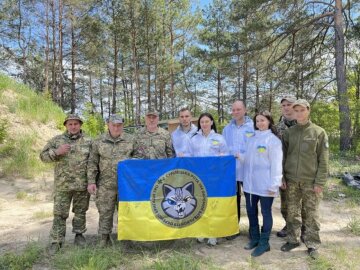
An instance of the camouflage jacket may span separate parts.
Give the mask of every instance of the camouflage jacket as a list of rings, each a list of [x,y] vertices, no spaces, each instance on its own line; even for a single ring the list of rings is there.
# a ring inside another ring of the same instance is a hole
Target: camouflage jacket
[[[284,131],[293,126],[297,124],[296,120],[288,120],[283,116],[281,116],[280,120],[276,126],[279,137],[282,138]]]
[[[132,157],[142,159],[156,159],[169,158],[174,157],[174,151],[172,143],[170,134],[165,130],[159,127],[157,132],[152,133],[152,132],[147,131],[145,127],[141,129],[135,134],[133,148]]]
[[[128,158],[132,150],[132,137],[126,133],[122,133],[121,137],[115,138],[111,137],[109,133],[107,133],[102,135],[93,142],[92,149],[89,158],[87,176],[88,174],[88,184],[95,184],[111,189],[117,189],[117,165],[119,161],[123,160]]]
[[[68,191],[72,190],[77,191],[84,191],[87,187],[87,163],[91,147],[91,139],[83,134],[82,132],[78,135],[71,135],[66,132],[54,137],[45,146],[40,154],[40,159],[44,162],[55,162],[54,176],[55,184],[55,190]],[[67,154],[60,156],[56,155],[55,151],[59,146],[65,144],[71,144],[71,149]]]

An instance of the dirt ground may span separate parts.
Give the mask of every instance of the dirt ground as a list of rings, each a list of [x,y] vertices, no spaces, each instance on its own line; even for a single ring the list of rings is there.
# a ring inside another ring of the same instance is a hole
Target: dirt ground
[[[0,256],[8,251],[18,251],[24,248],[30,240],[35,240],[47,245],[48,237],[52,222],[51,212],[52,208],[52,189],[53,185],[52,175],[48,173],[34,180],[18,179],[0,179]],[[350,217],[360,213],[358,208],[345,208],[343,201],[323,201],[320,208],[321,218],[321,236],[323,243],[320,252],[325,253],[335,246],[341,246],[346,249],[360,248],[360,238],[348,233],[345,228],[349,221]],[[246,216],[243,216],[240,222],[241,236],[231,241],[220,239],[219,245],[214,248],[210,248],[203,244],[194,244],[194,253],[200,256],[211,257],[213,262],[225,269],[237,269],[249,267],[252,263],[250,252],[243,249],[247,241],[247,234],[248,222]],[[274,217],[273,232],[270,239],[271,251],[256,259],[255,263],[263,269],[289,269],[289,263],[293,270],[308,269],[306,249],[303,245],[289,253],[282,253],[279,248],[286,240],[276,237],[276,233],[284,224],[280,214],[280,199],[276,198],[273,209]],[[92,241],[96,241],[98,214],[92,197],[90,208],[87,215],[88,219],[88,230],[85,236]],[[67,245],[71,245],[73,241],[71,230],[72,213],[67,223]],[[17,198],[21,192],[26,192],[27,196],[21,199]],[[245,208],[241,210],[245,215]]]

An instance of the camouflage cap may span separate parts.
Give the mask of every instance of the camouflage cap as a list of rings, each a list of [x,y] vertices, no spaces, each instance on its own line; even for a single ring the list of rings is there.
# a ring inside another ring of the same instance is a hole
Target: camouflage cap
[[[63,125],[64,124],[65,127],[67,121],[70,120],[77,120],[82,124],[83,122],[81,118],[76,114],[68,114],[64,121]]]
[[[122,117],[120,115],[116,114],[112,114],[112,116],[111,114],[107,120],[108,123],[111,122],[115,124],[120,124],[124,123],[124,121]]]
[[[297,100],[296,100],[292,106],[294,107],[297,106],[301,106],[305,108],[310,109],[310,105],[309,102],[304,99],[299,99]]]
[[[285,100],[291,103],[292,103],[296,102],[296,98],[295,97],[291,95],[286,95],[288,96],[284,96],[281,100],[280,103],[281,103]]]
[[[159,116],[159,113],[157,111],[153,110],[149,110],[146,114],[146,116],[152,115],[156,116]]]

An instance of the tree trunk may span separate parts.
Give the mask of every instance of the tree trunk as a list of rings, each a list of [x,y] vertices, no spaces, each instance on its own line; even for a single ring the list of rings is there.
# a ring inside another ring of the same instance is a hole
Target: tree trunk
[[[44,94],[47,96],[49,93],[49,54],[50,48],[49,29],[49,0],[46,1],[45,14],[45,39],[46,43],[45,48],[45,72],[44,76],[45,76]]]
[[[54,0],[51,0],[50,5],[51,5],[52,17],[52,49],[53,53],[52,66],[52,100],[57,103],[58,103],[57,85],[56,70],[57,57],[56,44],[56,13]]]
[[[117,86],[118,68],[118,55],[119,51],[118,44],[118,37],[117,33],[114,33],[114,64],[113,75],[112,94],[112,102],[111,113],[114,114],[116,113],[116,106],[117,106],[116,102],[117,92],[116,94]]]
[[[59,57],[58,64],[59,72],[58,70],[59,78],[59,102],[61,107],[64,108],[65,104],[64,103],[64,77],[63,58],[63,23],[62,25],[63,19],[63,5],[62,0],[59,0],[59,7],[58,5],[59,11],[59,19],[58,17],[59,23],[59,27],[58,31],[59,35]]]
[[[73,16],[72,11],[71,12],[71,97],[70,101],[71,109],[71,113],[75,113],[76,107],[76,79],[75,75],[76,61],[76,49],[75,32],[75,28]]]
[[[342,0],[335,0],[335,13],[334,17],[335,31],[335,60],[336,76],[338,92],[340,124],[339,126],[340,130],[340,151],[345,151],[351,149],[351,123],[349,105],[347,89],[346,74],[344,62],[344,39],[342,9]]]

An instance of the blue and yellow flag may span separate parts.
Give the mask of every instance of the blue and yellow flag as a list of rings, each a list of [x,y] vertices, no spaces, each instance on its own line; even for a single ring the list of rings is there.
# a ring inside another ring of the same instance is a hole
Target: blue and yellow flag
[[[223,237],[238,233],[239,229],[237,217],[236,202],[235,159],[231,156],[223,157],[178,158],[155,160],[128,160],[118,163],[118,196],[119,200],[118,217],[118,240],[150,241],[175,239],[191,237]]]

